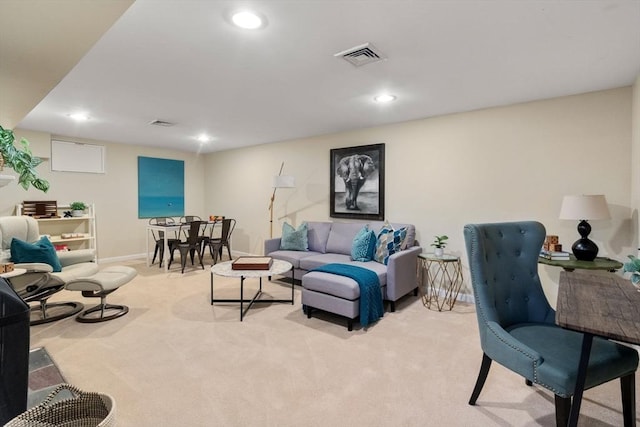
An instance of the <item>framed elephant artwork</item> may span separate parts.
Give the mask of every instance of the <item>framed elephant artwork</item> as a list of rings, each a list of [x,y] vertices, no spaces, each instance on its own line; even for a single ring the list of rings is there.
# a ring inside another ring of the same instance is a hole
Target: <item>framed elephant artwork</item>
[[[330,149],[330,217],[343,218],[378,220],[384,220],[384,181],[385,143],[344,148]]]

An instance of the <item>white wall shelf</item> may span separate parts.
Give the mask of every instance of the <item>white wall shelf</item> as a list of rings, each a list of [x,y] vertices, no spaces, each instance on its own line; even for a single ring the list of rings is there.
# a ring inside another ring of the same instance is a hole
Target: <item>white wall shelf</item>
[[[46,235],[54,245],[65,245],[69,250],[84,249],[92,249],[96,250],[96,235],[95,204],[88,204],[85,215],[77,217],[64,217],[64,212],[72,210],[69,205],[61,205],[57,206],[59,218],[37,218],[40,235]],[[16,207],[16,215],[22,215],[23,209],[23,205],[19,203]],[[63,234],[78,234],[74,237],[62,238]],[[97,255],[95,261],[97,261]]]

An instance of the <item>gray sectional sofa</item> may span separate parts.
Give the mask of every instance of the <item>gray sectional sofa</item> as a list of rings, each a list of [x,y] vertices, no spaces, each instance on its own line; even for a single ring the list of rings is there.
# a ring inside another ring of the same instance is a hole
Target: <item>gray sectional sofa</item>
[[[423,250],[418,244],[414,225],[391,223],[393,229],[408,228],[402,251],[393,254],[389,257],[387,265],[374,261],[352,261],[351,252],[353,239],[366,223],[324,222],[307,222],[308,251],[280,250],[281,238],[265,240],[264,255],[290,262],[294,265],[294,279],[302,280],[303,292],[303,304],[342,315],[352,320],[358,316],[358,306],[359,290],[356,283],[350,279],[318,272],[313,272],[303,278],[311,269],[330,263],[352,264],[372,270],[377,274],[382,290],[383,299],[389,302],[391,311],[395,311],[395,302],[412,291],[417,295],[416,273],[417,269],[417,256]],[[377,234],[385,223],[379,221],[369,222],[369,228]]]

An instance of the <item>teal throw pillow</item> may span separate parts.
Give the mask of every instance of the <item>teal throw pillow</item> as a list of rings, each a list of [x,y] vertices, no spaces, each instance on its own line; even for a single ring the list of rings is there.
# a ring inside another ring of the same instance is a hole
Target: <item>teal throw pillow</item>
[[[43,236],[40,240],[34,243],[30,243],[16,238],[13,238],[10,245],[11,258],[14,263],[44,263],[49,265],[52,267],[54,272],[60,272],[62,267],[55,249],[52,244],[46,236]]]
[[[388,222],[385,222],[377,237],[376,250],[374,258],[377,262],[387,265],[389,256],[400,251],[407,234],[406,226],[395,231],[393,228]]]
[[[352,246],[351,255],[352,260],[365,262],[373,260],[374,252],[375,252],[377,239],[375,233],[371,230],[369,230],[367,225],[365,225],[354,238]]]
[[[308,251],[308,236],[307,223],[303,222],[296,230],[289,224],[285,222],[283,225],[280,247],[281,250]]]

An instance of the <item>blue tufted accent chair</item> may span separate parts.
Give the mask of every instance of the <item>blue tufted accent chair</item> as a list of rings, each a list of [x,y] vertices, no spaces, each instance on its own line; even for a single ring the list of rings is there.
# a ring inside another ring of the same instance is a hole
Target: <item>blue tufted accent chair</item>
[[[552,391],[555,395],[556,424],[562,427],[567,425],[577,373],[583,334],[558,327],[555,323],[555,313],[544,295],[538,274],[538,257],[546,232],[544,226],[536,221],[487,224],[469,224],[463,228],[469,262],[483,357],[479,374],[469,404],[474,406],[488,374],[491,362],[495,361],[525,378],[527,385],[538,384]],[[596,337],[593,342],[585,386],[585,390],[620,377],[625,425],[635,425],[635,372],[638,366],[638,352],[632,348]]]

